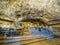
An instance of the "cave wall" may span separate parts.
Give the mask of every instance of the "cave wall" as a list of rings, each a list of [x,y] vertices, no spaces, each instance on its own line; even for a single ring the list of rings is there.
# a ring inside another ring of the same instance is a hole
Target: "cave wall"
[[[55,13],[58,13],[59,15],[60,9],[60,2],[59,4],[60,0],[0,0],[0,12],[1,12],[7,15],[7,14],[10,15],[15,15],[15,11],[22,10],[23,8],[23,11],[25,7],[30,8],[41,10],[45,10],[51,13],[53,15],[54,14],[58,15]]]

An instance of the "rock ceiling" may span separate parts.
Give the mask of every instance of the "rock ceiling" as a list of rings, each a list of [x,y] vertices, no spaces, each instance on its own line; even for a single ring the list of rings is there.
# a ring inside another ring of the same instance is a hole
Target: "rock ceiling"
[[[17,21],[28,18],[31,18],[38,19],[36,18],[41,19],[46,22],[47,20],[47,22],[51,22],[55,23],[55,21],[58,21],[56,23],[60,23],[59,19],[60,21],[60,0],[0,0],[0,18],[7,18],[5,19],[9,18],[7,19],[16,21],[19,20]]]

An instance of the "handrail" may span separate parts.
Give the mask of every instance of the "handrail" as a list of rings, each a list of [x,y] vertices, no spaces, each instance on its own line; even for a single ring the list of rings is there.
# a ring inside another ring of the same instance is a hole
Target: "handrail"
[[[14,42],[9,42],[7,44],[11,43],[20,42],[20,44],[26,44],[26,43],[29,44],[29,43],[35,42],[35,41],[39,41],[39,40],[45,40],[45,39],[39,36],[17,36],[17,37],[5,37],[4,39],[2,39],[4,41],[0,42],[0,44],[5,42],[5,41],[7,41],[7,40],[19,40]],[[23,43],[24,41],[27,41],[27,42]],[[31,41],[32,39],[33,41]],[[29,41],[29,42],[28,42]]]
[[[40,38],[38,37],[42,38],[44,38],[40,36],[42,35],[33,35],[35,36],[31,35],[33,36],[22,36],[10,37],[6,37],[3,39],[18,39],[27,38],[31,38],[29,39],[34,38]]]
[[[26,40],[23,40],[15,42],[6,43],[4,43],[9,45],[10,44],[19,44],[23,45],[26,44],[30,44],[42,41],[46,40],[47,39],[40,38],[38,39],[34,39],[28,40],[30,39]]]

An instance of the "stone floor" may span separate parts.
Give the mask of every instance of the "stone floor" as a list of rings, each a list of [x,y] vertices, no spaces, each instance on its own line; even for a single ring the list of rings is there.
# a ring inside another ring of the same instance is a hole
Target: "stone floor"
[[[1,45],[21,45],[20,43],[22,43],[22,45],[55,45],[60,45],[60,37],[55,37],[54,39],[50,40],[43,40],[45,39],[42,40],[40,39],[28,40],[20,42],[11,43],[7,44],[0,44]],[[23,44],[23,43],[27,43],[28,44]],[[29,42],[31,43],[28,43]]]

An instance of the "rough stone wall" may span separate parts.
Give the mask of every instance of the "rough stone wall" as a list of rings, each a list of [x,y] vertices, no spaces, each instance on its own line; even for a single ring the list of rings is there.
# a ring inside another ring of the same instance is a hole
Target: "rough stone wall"
[[[46,9],[47,7],[49,10],[51,9],[57,12],[60,12],[60,9],[59,9],[60,8],[60,5],[59,2],[60,2],[60,0],[30,0],[29,3],[32,8],[37,8],[41,10],[42,8]],[[50,8],[50,9],[49,8]]]
[[[0,15],[9,15],[10,18],[10,16],[15,19],[19,17],[19,14],[20,15],[26,17],[24,16],[33,17],[31,16],[36,17],[44,17],[51,20],[52,19],[60,18],[60,0],[0,0]],[[16,16],[17,14],[18,16],[18,17]]]
[[[59,4],[60,0],[0,0],[0,14],[7,15],[9,15],[13,18],[18,18],[19,16],[20,14],[20,18],[22,16],[26,16],[26,15],[30,17],[42,17],[43,16],[45,18],[49,19],[53,19],[60,18],[60,2]],[[17,14],[18,16],[16,16]]]

